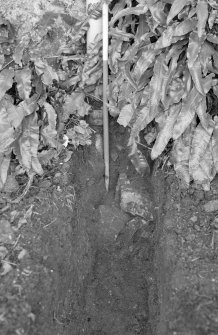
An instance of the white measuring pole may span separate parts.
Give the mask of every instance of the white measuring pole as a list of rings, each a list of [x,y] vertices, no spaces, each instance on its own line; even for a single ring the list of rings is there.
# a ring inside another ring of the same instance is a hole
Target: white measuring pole
[[[103,36],[103,123],[104,145],[104,152],[105,174],[105,183],[106,189],[108,192],[109,186],[109,133],[108,112],[108,106],[107,108],[108,100],[107,94],[108,84],[108,4],[104,3],[103,2],[102,12],[103,26],[102,24]]]

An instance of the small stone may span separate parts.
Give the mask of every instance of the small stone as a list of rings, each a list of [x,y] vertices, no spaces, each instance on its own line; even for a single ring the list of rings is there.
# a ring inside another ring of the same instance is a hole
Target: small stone
[[[153,216],[152,212],[153,204],[150,197],[149,193],[145,190],[141,188],[131,185],[130,181],[127,177],[126,173],[121,173],[119,177],[116,189],[116,194],[115,198],[118,199],[120,193],[120,205],[122,210],[135,216],[139,216],[147,220],[153,220]]]
[[[175,220],[171,218],[165,218],[164,223],[164,228],[167,229],[171,229],[175,228]]]
[[[20,260],[21,260],[28,255],[28,254],[27,250],[23,249],[19,252],[19,253],[17,257],[19,261]]]
[[[68,162],[63,162],[65,163],[61,164],[62,166],[61,167],[61,171],[62,173],[67,172],[71,169],[71,162],[70,161],[66,161]]]
[[[201,231],[201,227],[199,225],[195,224],[194,227],[195,230],[197,231]]]
[[[35,314],[31,312],[32,313],[30,313],[26,316],[31,319],[32,322],[35,322],[36,318],[36,315]]]
[[[111,157],[114,162],[116,161],[119,155],[118,155],[117,151],[113,150],[111,153]]]
[[[135,189],[130,186],[123,186],[125,187],[121,187],[121,201],[120,205],[122,210],[135,216],[139,216],[144,218],[147,220],[151,220],[153,219],[152,208],[152,202],[148,193],[146,192],[140,193]]]
[[[96,134],[95,137],[95,147],[98,153],[103,157],[103,139],[101,134]]]
[[[53,183],[56,184],[60,184],[62,173],[58,172],[54,175],[53,179]]]
[[[5,258],[5,257],[8,253],[8,251],[6,247],[2,246],[0,246],[0,261]]]
[[[46,189],[50,187],[52,184],[50,180],[44,180],[40,183],[40,187],[42,188],[46,188]]]
[[[3,220],[0,220],[0,243],[11,244],[13,243],[13,239],[14,235],[12,228],[9,221],[5,219],[1,219]]]
[[[214,199],[216,200],[212,200],[203,205],[203,209],[207,212],[209,213],[212,212],[218,211],[218,199]]]
[[[186,240],[189,241],[193,241],[195,238],[195,234],[189,234],[188,236],[187,234]]]
[[[10,263],[6,262],[3,262],[2,266],[1,267],[2,272],[1,270],[0,275],[0,276],[4,276],[8,273],[13,269]]]
[[[192,216],[190,219],[190,221],[192,221],[194,223],[198,221],[198,217],[195,215],[196,216]]]

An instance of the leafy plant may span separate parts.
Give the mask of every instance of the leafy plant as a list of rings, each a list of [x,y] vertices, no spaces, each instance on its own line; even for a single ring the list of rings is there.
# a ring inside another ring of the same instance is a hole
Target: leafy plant
[[[10,164],[12,153],[16,158],[23,169],[28,175],[31,180],[34,174],[43,175],[42,165],[46,165],[61,149],[64,138],[68,137],[68,142],[75,146],[89,144],[92,131],[83,119],[88,113],[91,107],[85,102],[86,96],[86,88],[90,85],[97,85],[102,75],[100,52],[100,45],[87,55],[85,49],[85,34],[88,28],[88,20],[91,15],[97,16],[100,12],[90,9],[89,14],[81,19],[54,10],[43,13],[31,31],[27,35],[25,30],[20,29],[16,36],[14,27],[5,19],[1,17],[0,26],[0,35],[5,37],[0,39],[1,52],[0,59],[0,190],[4,188],[10,168]],[[76,122],[70,122],[72,118]],[[7,42],[8,47],[4,47]]]
[[[214,108],[218,94],[218,39],[216,34],[218,30],[218,3],[213,0],[144,0],[130,1],[122,0],[111,6],[112,18],[110,22],[110,33],[111,37],[110,52],[110,61],[111,79],[109,88],[110,98],[109,106],[111,115],[118,116],[118,122],[125,127],[131,127],[129,143],[131,150],[130,155],[137,150],[137,145],[140,141],[139,135],[141,131],[149,127],[154,135],[151,143],[151,158],[155,159],[161,155],[172,140],[171,159],[177,174],[182,181],[184,187],[188,187],[191,181],[201,185],[205,190],[209,190],[210,184],[217,171],[217,112]]]

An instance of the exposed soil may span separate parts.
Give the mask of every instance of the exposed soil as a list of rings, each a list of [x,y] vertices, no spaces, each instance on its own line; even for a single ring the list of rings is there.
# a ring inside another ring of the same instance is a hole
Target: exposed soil
[[[169,173],[165,173],[166,180],[165,187],[166,198],[164,204],[164,210],[159,210],[157,229],[155,234],[157,239],[156,250],[154,261],[158,282],[160,310],[159,319],[157,326],[157,334],[166,335],[213,335],[218,334],[218,260],[217,255],[218,250],[217,227],[217,211],[205,212],[205,206],[209,201],[217,199],[218,193],[218,181],[217,176],[211,185],[211,190],[207,192],[191,187],[187,192],[180,189],[179,184],[174,174]],[[157,189],[164,186],[164,182],[160,184],[160,178],[153,177]]]
[[[40,179],[36,180],[28,195],[23,202],[4,214],[5,219],[9,219],[15,234],[12,244],[8,246],[10,256],[6,259],[12,263],[13,269],[1,279],[1,295],[0,299],[2,334],[35,334],[39,335],[60,334],[115,334],[151,334],[151,326],[149,314],[149,286],[153,285],[152,262],[153,252],[152,233],[154,229],[154,222],[149,222],[145,225],[140,217],[134,217],[120,210],[119,199],[116,193],[116,186],[119,174],[124,171],[128,171],[128,178],[137,180],[137,176],[127,158],[125,134],[123,128],[113,125],[111,148],[113,155],[111,170],[111,184],[109,193],[105,192],[104,179],[104,165],[102,156],[98,149],[101,145],[98,134],[91,147],[74,151],[70,160],[65,163],[66,154],[62,153],[51,169]],[[19,220],[28,210],[33,212],[19,229]],[[28,252],[22,259],[17,260],[21,247]]]
[[[67,152],[62,152],[47,170],[42,178],[35,179],[30,191],[22,202],[1,215],[1,224],[7,220],[10,224],[7,231],[0,230],[0,252],[8,252],[2,260],[2,272],[5,264],[10,264],[12,268],[7,274],[1,276],[0,287],[0,326],[2,335],[68,335],[124,335],[144,334],[152,335],[218,334],[218,282],[217,239],[213,221],[216,213],[206,214],[201,207],[203,203],[218,196],[216,180],[209,194],[191,188],[188,193],[181,190],[172,170],[163,168],[156,163],[152,175],[138,176],[127,157],[126,144],[127,131],[113,123],[110,127],[111,131],[111,183],[109,192],[105,192],[104,179],[104,165],[101,151],[100,136],[101,128],[98,129],[91,147],[73,150],[71,159],[67,161]],[[145,220],[139,216],[121,211],[119,193],[116,188],[119,175],[122,171],[126,173],[130,181],[140,189],[143,185],[153,202],[153,220]]]

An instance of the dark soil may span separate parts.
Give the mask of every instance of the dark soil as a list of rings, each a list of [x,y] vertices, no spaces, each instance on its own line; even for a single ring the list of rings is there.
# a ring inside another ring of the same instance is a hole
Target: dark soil
[[[156,310],[149,317],[149,289],[154,283],[152,268],[154,223],[143,226],[141,218],[131,216],[121,211],[116,193],[116,186],[119,174],[124,171],[128,171],[128,177],[138,178],[127,157],[126,146],[126,134],[121,127],[113,125],[111,136],[111,151],[113,155],[111,167],[111,179],[109,192],[105,192],[104,177],[104,162],[101,154],[96,148],[100,143],[98,134],[91,147],[74,150],[70,161],[64,162],[66,156],[64,152],[41,179],[35,180],[33,185],[24,201],[7,212],[3,216],[10,221],[15,234],[14,242],[9,248],[10,256],[6,259],[13,264],[10,272],[1,278],[0,293],[1,334],[29,334],[33,335],[66,334],[76,335],[83,334],[115,334],[151,334],[151,319],[155,317]],[[25,216],[29,208],[32,214],[19,229],[19,219]],[[27,252],[24,258],[18,259],[19,252],[23,247]],[[19,236],[18,244],[14,245]]]
[[[166,196],[164,203],[164,207],[158,211],[157,229],[155,235],[157,240],[154,264],[156,268],[158,293],[160,305],[160,310],[159,321],[157,325],[157,334],[166,335],[213,335],[218,334],[218,251],[217,226],[216,221],[217,211],[207,213],[204,208],[205,203],[218,198],[218,181],[217,177],[213,180],[210,192],[204,192],[192,186],[188,191],[182,190],[173,172],[165,173],[165,183],[161,182],[160,172],[153,178],[155,187],[159,189],[164,187]]]
[[[5,335],[98,335],[157,335],[179,335],[218,334],[218,280],[217,241],[212,224],[216,213],[206,214],[202,209],[202,204],[210,199],[214,199],[218,193],[215,181],[211,193],[206,194],[192,188],[187,193],[181,190],[173,172],[169,167],[163,169],[156,163],[152,175],[138,176],[128,159],[126,144],[128,132],[113,123],[111,127],[111,180],[109,193],[105,192],[103,159],[99,148],[101,128],[97,129],[92,146],[73,150],[71,159],[67,161],[67,151],[62,153],[45,172],[43,178],[36,178],[25,199],[1,215],[1,220],[9,220],[11,228],[11,235],[4,234],[0,229],[0,248],[5,247],[8,252],[1,264],[10,264],[12,268],[8,273],[0,277],[0,334]],[[143,185],[153,200],[153,208],[154,220],[145,222],[142,218],[125,213],[120,208],[120,199],[116,189],[119,173],[126,172],[130,180],[137,185]]]

